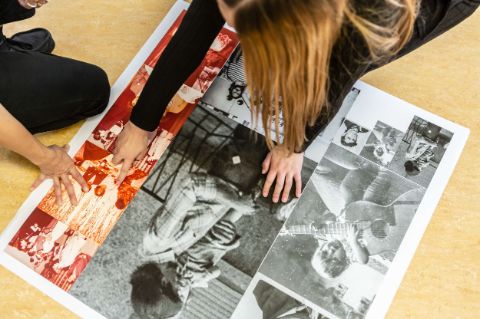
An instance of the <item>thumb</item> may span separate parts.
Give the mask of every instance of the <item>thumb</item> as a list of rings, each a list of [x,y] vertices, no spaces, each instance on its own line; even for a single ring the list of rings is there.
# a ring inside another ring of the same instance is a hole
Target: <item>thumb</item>
[[[262,164],[262,174],[266,174],[268,171],[270,167],[271,157],[271,152],[269,152],[266,157]]]

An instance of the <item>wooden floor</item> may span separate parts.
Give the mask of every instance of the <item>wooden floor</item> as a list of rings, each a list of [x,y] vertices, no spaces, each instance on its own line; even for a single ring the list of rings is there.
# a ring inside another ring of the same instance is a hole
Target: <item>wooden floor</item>
[[[404,58],[366,76],[365,81],[385,91],[432,112],[470,128],[471,135],[465,150],[436,211],[390,310],[387,318],[479,318],[480,314],[480,190],[480,126],[480,11],[459,26]],[[56,55],[65,55],[100,65],[106,70],[112,83],[114,82],[174,2],[173,0],[127,0],[105,1],[83,0],[53,1],[40,10],[36,17],[24,22],[6,26],[6,32],[10,33],[39,26],[48,28],[53,34],[57,43]],[[76,318],[71,313],[5,269],[0,267],[0,318]],[[38,173],[36,169],[18,156],[0,148],[0,232],[4,229],[29,193],[29,187]],[[66,144],[79,128],[78,124],[68,128],[40,136],[43,142],[49,144]]]

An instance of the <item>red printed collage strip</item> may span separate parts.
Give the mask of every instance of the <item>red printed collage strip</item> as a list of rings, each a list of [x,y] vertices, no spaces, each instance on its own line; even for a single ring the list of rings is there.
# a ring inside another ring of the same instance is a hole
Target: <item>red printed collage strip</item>
[[[130,115],[147,80],[163,51],[177,30],[186,12],[183,10],[142,66],[74,157],[75,164],[89,185],[91,191],[83,193],[79,186],[75,184],[75,192],[80,202],[72,207],[65,193],[62,204],[56,205],[54,190],[50,190],[12,239],[7,247],[6,252],[65,291],[69,290],[112,229],[147,178],[152,169],[187,119],[200,99],[218,74],[238,43],[235,33],[225,28],[218,35],[201,64],[180,89],[169,104],[147,153],[141,161],[137,161],[121,185],[117,187],[114,181],[121,167],[112,163],[112,150],[116,138],[129,119]]]

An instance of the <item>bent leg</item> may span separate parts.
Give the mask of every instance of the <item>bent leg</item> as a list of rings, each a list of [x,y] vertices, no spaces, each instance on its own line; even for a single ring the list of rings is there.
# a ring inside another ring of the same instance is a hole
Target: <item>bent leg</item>
[[[85,118],[101,113],[107,106],[110,92],[110,88],[107,76],[103,70],[96,66],[86,63],[53,55],[31,52],[0,52],[0,103],[31,132],[35,133],[57,129],[65,127]]]

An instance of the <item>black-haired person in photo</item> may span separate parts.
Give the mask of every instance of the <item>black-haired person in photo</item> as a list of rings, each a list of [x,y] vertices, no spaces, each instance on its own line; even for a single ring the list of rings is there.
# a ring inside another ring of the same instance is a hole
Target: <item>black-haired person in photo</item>
[[[18,33],[9,38],[3,35],[3,25],[32,17],[36,9],[46,4],[47,0],[1,0],[0,5],[0,118],[2,122],[0,129],[0,145],[23,156],[40,168],[41,175],[33,185],[37,186],[46,178],[53,178],[57,201],[62,202],[62,190],[66,189],[72,204],[78,203],[73,190],[72,179],[81,185],[84,191],[88,191],[88,186],[76,168],[65,147],[43,145],[33,134],[63,128],[84,119],[102,113],[109,102],[110,88],[107,76],[101,68],[91,64],[51,54],[55,44],[49,32],[40,28]]]
[[[343,146],[350,147],[354,147],[357,145],[358,137],[359,134],[368,132],[368,130],[348,120],[344,120],[344,124],[346,128],[345,130],[341,136],[340,141]]]
[[[317,238],[319,245],[311,260],[311,264],[317,273],[324,278],[335,278],[339,276],[353,263],[357,263],[366,264],[369,259],[369,253],[364,243],[362,243],[359,230],[353,225],[346,225],[346,236],[337,236],[330,234],[326,236]]]
[[[414,136],[405,156],[406,162],[404,163],[405,171],[408,175],[413,176],[417,175],[430,164],[436,153],[439,146],[438,142],[431,139],[420,134],[416,133]]]
[[[131,301],[136,315],[142,319],[161,319],[180,318],[181,312],[187,304],[192,288],[207,287],[210,280],[218,277],[222,272],[215,266],[227,252],[239,246],[239,237],[236,231],[235,222],[242,216],[238,212],[231,210],[208,231],[206,235],[202,237],[190,247],[177,254],[150,254],[153,242],[151,237],[146,241],[150,244],[142,249],[147,263],[138,268],[132,275],[131,283],[132,287]],[[161,236],[157,236],[159,247],[163,245]],[[156,279],[150,280],[150,276]]]
[[[184,304],[177,292],[176,287],[176,265],[172,263],[159,264],[151,262],[143,264],[132,273],[130,281],[132,286],[131,297],[131,301],[134,312],[130,319],[140,318],[143,319],[165,319],[176,318],[183,308]]]

